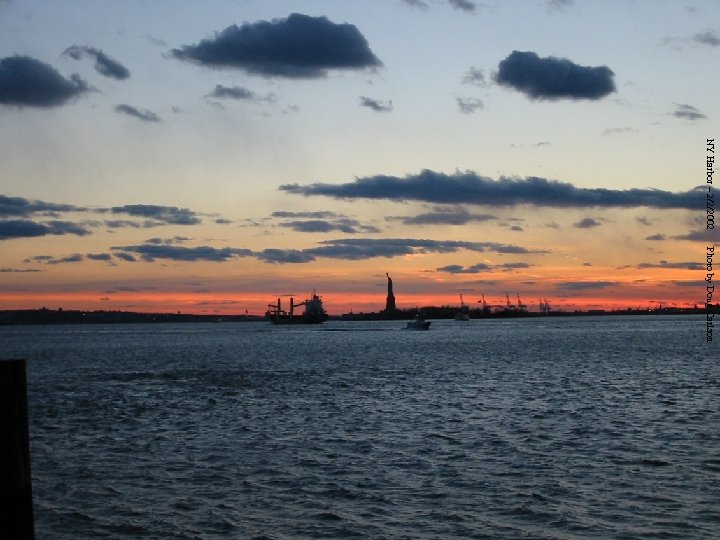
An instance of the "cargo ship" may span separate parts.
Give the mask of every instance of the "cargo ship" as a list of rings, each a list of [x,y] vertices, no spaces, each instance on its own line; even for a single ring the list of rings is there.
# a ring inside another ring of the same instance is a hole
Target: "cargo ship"
[[[294,299],[291,296],[289,311],[283,310],[280,297],[277,302],[269,304],[265,316],[274,324],[320,324],[329,318],[323,306],[322,300],[314,291],[312,296],[304,301],[297,304],[294,303]],[[295,308],[304,307],[302,314],[295,314]]]

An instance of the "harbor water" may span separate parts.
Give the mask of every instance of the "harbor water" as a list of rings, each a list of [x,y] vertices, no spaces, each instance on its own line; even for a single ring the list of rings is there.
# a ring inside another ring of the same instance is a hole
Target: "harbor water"
[[[706,343],[702,316],[606,316],[433,322],[429,332],[403,331],[404,322],[331,322],[310,326],[275,326],[265,323],[30,326],[0,327],[3,356],[28,359],[28,390],[36,537],[40,540],[125,539],[283,539],[338,538],[381,539],[530,538],[534,539],[639,538],[720,539],[720,367],[717,343]]]

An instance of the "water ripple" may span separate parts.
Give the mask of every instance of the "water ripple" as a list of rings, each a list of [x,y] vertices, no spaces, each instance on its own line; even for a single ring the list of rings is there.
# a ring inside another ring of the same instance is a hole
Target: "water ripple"
[[[696,335],[699,321],[693,317],[615,318],[437,322],[430,333],[402,333],[395,323],[358,323],[327,323],[323,327],[282,329],[252,324],[86,327],[0,328],[7,355],[28,357],[34,492],[37,536],[61,540],[148,538],[152,539],[439,538],[676,538],[699,539],[720,537],[720,406],[720,369]]]

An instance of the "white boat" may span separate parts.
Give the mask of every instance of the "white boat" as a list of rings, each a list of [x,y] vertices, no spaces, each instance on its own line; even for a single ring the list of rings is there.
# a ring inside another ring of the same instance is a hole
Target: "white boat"
[[[413,330],[429,330],[431,322],[425,320],[417,314],[412,320],[407,322],[406,329]]]

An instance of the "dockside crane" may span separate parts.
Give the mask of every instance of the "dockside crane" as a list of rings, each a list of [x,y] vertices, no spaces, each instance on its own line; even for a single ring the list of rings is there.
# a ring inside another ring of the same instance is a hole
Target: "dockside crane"
[[[478,303],[482,304],[482,311],[487,314],[491,313],[491,308],[495,308],[496,311],[501,310],[505,310],[508,308],[501,304],[488,304],[485,298],[484,293],[481,293],[481,300],[478,301]],[[508,300],[509,302],[509,297]]]

